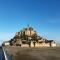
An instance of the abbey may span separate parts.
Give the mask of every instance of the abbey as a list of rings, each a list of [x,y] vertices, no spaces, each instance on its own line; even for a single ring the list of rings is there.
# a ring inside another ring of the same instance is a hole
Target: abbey
[[[16,33],[14,37],[12,37],[14,38],[9,41],[10,45],[10,46],[14,46],[27,47],[56,47],[57,46],[55,41],[53,40],[44,39],[44,38],[38,35],[36,31],[33,31],[35,30],[31,27],[26,27],[28,28],[23,28],[21,31],[17,32]]]

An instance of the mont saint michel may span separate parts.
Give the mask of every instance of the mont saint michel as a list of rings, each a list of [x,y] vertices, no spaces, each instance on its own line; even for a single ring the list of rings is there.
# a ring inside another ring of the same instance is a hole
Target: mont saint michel
[[[17,32],[16,33],[14,37],[12,37],[14,38],[8,41],[3,43],[3,45],[8,46],[14,46],[27,47],[56,47],[57,45],[55,41],[53,40],[51,40],[45,39],[37,34],[37,30],[36,32],[32,27],[28,26],[27,27],[22,29],[21,31]]]

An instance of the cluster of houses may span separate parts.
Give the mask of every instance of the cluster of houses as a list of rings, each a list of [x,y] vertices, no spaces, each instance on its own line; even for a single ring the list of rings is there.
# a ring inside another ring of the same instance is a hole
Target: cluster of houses
[[[17,32],[16,33],[14,37],[10,40],[6,42],[5,42],[1,45],[5,46],[9,45],[10,46],[14,46],[27,47],[56,47],[57,46],[55,41],[53,40],[49,40],[45,39],[37,34],[37,32],[31,27],[26,27],[28,28],[23,28],[21,31]]]

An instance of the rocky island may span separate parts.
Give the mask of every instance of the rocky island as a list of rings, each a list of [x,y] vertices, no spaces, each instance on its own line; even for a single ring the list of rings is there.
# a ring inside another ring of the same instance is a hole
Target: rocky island
[[[39,36],[35,30],[31,27],[30,26],[26,28],[24,28],[20,31],[18,33],[17,31],[14,37],[12,37],[14,38],[9,41],[3,43],[4,46],[8,45],[13,46],[28,47],[56,47],[57,46],[55,41],[53,40],[44,39],[43,37]]]

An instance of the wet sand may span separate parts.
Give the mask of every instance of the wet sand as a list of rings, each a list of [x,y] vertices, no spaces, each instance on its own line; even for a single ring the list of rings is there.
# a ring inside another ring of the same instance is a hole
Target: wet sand
[[[14,47],[5,47],[7,51],[7,53],[13,56],[13,60],[60,60],[60,47],[54,48],[28,48]]]

